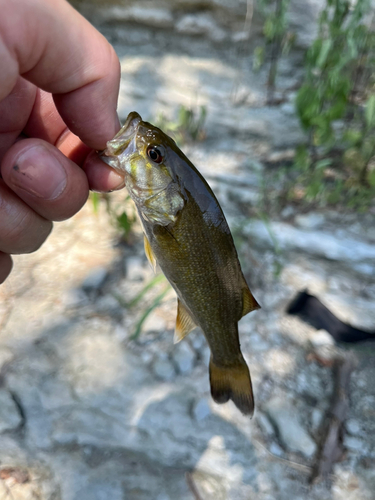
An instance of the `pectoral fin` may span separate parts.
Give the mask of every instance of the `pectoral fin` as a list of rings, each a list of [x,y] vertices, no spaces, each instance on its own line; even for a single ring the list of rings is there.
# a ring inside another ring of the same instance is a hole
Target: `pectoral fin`
[[[242,315],[240,316],[242,317],[251,312],[254,310],[259,309],[260,307],[256,300],[253,296],[244,278],[243,279],[243,287],[242,291],[243,303]]]
[[[146,236],[144,234],[144,246],[146,255],[148,260],[153,268],[154,272],[156,271],[156,267],[157,263],[156,259],[152,251],[151,246]]]
[[[174,338],[174,342],[175,344],[179,342],[192,330],[197,326],[192,318],[190,313],[178,298],[177,314],[176,323]]]

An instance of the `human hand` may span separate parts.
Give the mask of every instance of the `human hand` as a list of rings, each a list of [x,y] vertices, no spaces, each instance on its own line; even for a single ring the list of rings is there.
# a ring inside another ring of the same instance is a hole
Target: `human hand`
[[[119,61],[112,47],[99,32],[64,0],[0,0],[0,205],[0,284],[6,279],[12,268],[11,254],[29,253],[37,250],[51,232],[53,222],[71,217],[82,207],[88,196],[89,188],[100,191],[117,189],[123,185],[123,178],[89,152],[93,149],[104,149],[107,141],[113,137],[120,127],[116,112],[120,73]]]

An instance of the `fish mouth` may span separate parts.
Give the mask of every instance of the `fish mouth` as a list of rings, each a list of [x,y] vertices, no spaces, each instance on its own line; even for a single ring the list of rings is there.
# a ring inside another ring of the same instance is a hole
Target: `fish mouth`
[[[137,112],[133,111],[128,116],[124,124],[117,134],[115,135],[113,139],[107,142],[107,146],[105,150],[99,153],[99,158],[113,168],[123,173],[124,168],[121,166],[120,157],[128,157],[136,150],[135,140],[139,125],[143,119],[141,117]]]

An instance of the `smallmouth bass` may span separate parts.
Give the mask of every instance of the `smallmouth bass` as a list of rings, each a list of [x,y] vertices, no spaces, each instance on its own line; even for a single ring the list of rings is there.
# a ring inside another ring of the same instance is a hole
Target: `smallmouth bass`
[[[238,322],[241,317],[260,307],[251,292],[243,276],[231,233],[219,203],[204,178],[179,149],[173,140],[156,127],[142,120],[136,112],[131,112],[121,129],[101,154],[102,159],[125,177],[125,184],[135,204],[144,229],[146,254],[154,269],[157,263],[176,292],[178,299],[176,326],[174,340],[178,342],[197,326],[201,327],[211,351],[209,371],[212,398],[218,403],[226,403],[230,398],[244,414],[253,415],[254,401],[250,373],[240,349],[238,329]]]

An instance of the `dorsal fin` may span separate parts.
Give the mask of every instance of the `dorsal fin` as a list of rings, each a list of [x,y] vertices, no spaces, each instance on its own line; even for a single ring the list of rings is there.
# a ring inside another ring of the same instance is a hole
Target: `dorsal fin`
[[[175,344],[179,342],[192,330],[197,326],[195,322],[192,318],[190,312],[186,308],[181,302],[179,298],[178,299],[176,325],[175,329],[174,338],[174,342]]]
[[[144,247],[147,258],[152,267],[155,273],[157,263],[156,259],[151,248],[151,246],[146,236],[144,234]]]
[[[253,296],[248,286],[244,277],[243,278],[243,286],[242,290],[243,306],[242,313],[241,317],[242,317],[251,312],[257,309],[260,309],[260,306],[256,300]]]

